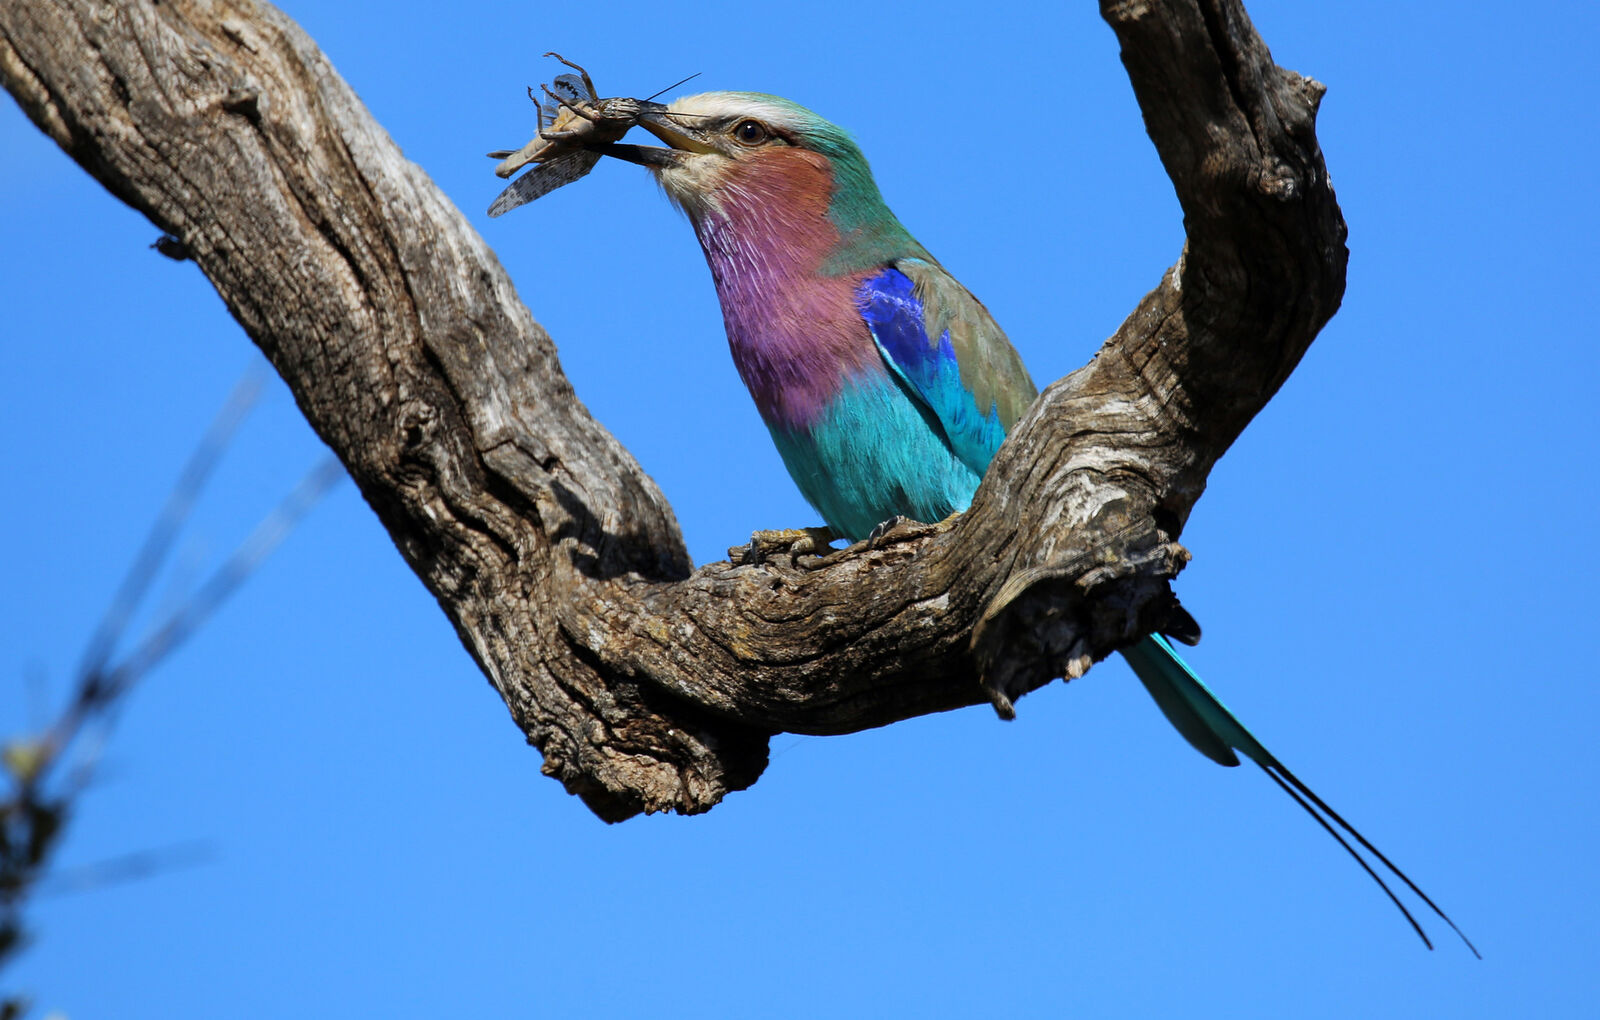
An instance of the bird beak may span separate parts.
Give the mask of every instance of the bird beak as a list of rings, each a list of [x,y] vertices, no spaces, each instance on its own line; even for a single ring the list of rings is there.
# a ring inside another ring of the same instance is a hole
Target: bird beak
[[[670,148],[624,144],[613,144],[601,150],[607,155],[649,167],[667,167],[680,165],[690,155],[720,152],[709,133],[686,127],[679,119],[675,119],[663,104],[647,103],[637,119],[637,123],[668,144]]]
[[[698,154],[716,153],[722,150],[714,141],[715,135],[687,126],[681,117],[676,117],[669,112],[667,107],[662,106],[648,111],[639,117],[638,123],[677,151]]]
[[[602,154],[647,167],[662,168],[678,165],[682,157],[677,150],[653,146],[644,146],[628,143],[614,143],[598,149]]]

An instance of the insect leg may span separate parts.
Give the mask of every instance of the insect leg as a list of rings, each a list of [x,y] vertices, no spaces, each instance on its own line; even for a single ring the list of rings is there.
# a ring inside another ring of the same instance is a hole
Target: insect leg
[[[544,53],[545,57],[553,57],[563,64],[579,72],[590,98],[598,97],[598,92],[588,72],[581,66],[568,60],[554,51]]]

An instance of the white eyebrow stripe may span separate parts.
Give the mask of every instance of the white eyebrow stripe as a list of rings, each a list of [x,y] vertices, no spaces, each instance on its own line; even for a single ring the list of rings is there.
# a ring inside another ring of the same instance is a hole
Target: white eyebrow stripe
[[[803,126],[795,110],[785,105],[765,100],[748,93],[712,92],[678,99],[669,105],[669,110],[674,113],[714,120],[730,120],[747,117],[761,121],[775,128],[799,131]]]

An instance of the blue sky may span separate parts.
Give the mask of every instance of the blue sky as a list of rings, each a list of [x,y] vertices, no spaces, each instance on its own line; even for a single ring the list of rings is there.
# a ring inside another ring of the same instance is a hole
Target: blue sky
[[[1596,555],[1596,263],[1594,7],[1560,2],[1531,17],[1441,3],[1309,5],[1279,1],[1249,7],[1279,61],[1328,83],[1319,133],[1350,230],[1350,282],[1342,311],[1215,472],[1183,538],[1196,557],[1178,589],[1207,632],[1191,660],[1265,742],[1448,908],[1485,953],[1480,964],[1447,934],[1429,955],[1366,878],[1257,771],[1215,768],[1173,734],[1119,661],[1024,699],[1012,724],[976,708],[838,739],[779,737],[762,781],[702,818],[652,817],[606,827],[548,778],[442,616],[348,482],[314,513],[242,592],[131,699],[59,859],[68,870],[145,849],[198,841],[205,863],[38,902],[34,943],[8,981],[70,1017],[377,1015],[1469,1017],[1590,1015],[1597,995],[1597,681],[1591,575]],[[1042,384],[1080,365],[1179,253],[1182,220],[1122,74],[1113,37],[1087,2],[998,17],[982,5],[836,6],[761,12],[733,3],[603,13],[506,3],[371,6],[287,3],[392,134],[484,233],[555,340],[577,392],[663,486],[701,563],[760,527],[811,524],[732,369],[711,284],[690,231],[638,168],[606,163],[580,183],[494,222],[482,214],[500,187],[483,152],[525,142],[534,125],[523,87],[554,75],[550,48],[589,65],[604,93],[644,95],[699,70],[694,87],[753,89],[790,96],[854,130],[901,220],[993,310]],[[17,734],[43,718],[195,438],[256,353],[195,268],[151,253],[156,230],[101,189],[0,101],[0,302],[5,309],[0,421],[10,452],[0,731]],[[233,545],[322,451],[276,382],[234,448],[179,554],[173,591]]]

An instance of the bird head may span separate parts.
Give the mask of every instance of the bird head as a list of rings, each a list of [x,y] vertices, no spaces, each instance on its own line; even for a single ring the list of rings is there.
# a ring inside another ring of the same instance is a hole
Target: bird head
[[[792,101],[765,94],[746,92],[712,92],[680,99],[667,106],[652,104],[637,121],[669,147],[609,146],[607,153],[650,167],[669,198],[684,211],[699,230],[709,223],[739,222],[775,233],[809,229],[824,220],[840,253],[855,251],[869,264],[880,257],[922,253],[920,248],[888,210],[858,145],[845,130]]]

